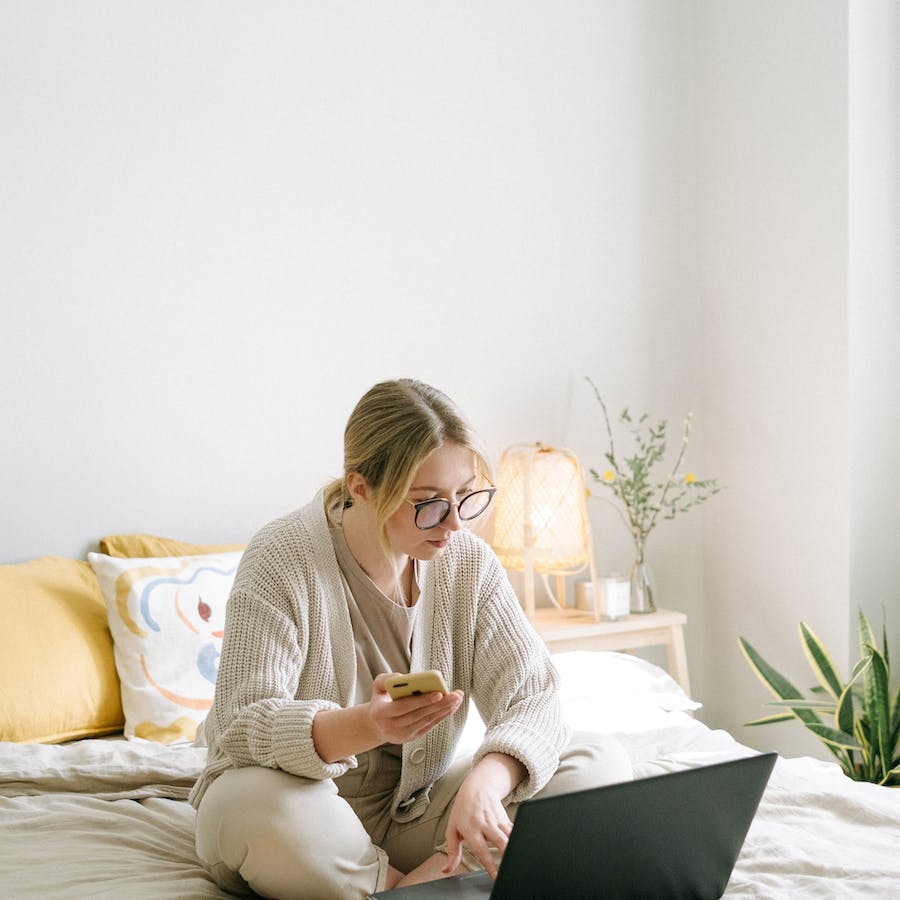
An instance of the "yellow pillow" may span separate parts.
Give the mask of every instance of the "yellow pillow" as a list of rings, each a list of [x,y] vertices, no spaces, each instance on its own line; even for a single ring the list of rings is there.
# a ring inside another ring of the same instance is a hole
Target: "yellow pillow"
[[[96,578],[87,562],[49,556],[16,565],[0,565],[0,741],[51,743],[123,731],[124,719],[105,602]]]
[[[144,534],[126,534],[122,535],[110,535],[102,538],[99,543],[101,553],[109,556],[121,558],[154,558],[226,553],[245,549],[243,544],[226,544],[200,545]]]

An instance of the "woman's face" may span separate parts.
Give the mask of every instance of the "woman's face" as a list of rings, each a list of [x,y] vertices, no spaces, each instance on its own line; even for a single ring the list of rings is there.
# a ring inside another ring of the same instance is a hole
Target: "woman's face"
[[[476,488],[476,457],[472,450],[456,443],[446,443],[434,450],[421,465],[414,478],[406,498],[411,504],[442,497],[456,503]],[[443,554],[449,544],[451,536],[463,526],[455,505],[440,524],[427,530],[420,530],[415,523],[415,508],[409,503],[403,503],[387,522],[387,533],[392,546],[398,554],[404,554],[420,560],[432,560]]]

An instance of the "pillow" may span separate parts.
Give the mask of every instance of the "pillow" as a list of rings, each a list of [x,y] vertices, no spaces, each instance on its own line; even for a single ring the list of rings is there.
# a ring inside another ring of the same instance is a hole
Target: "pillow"
[[[241,553],[235,552],[210,555],[128,559],[93,553],[87,555],[99,582],[105,602],[114,644],[115,663],[120,678],[126,737],[169,743],[192,740],[212,704],[224,623],[225,608]]]
[[[133,558],[137,557],[150,558],[227,553],[245,549],[243,544],[228,544],[198,545],[167,538],[144,534],[122,534],[102,537],[99,543],[100,552],[109,556],[123,558]]]
[[[644,704],[668,711],[695,711],[702,705],[691,699],[670,675],[652,662],[635,655],[615,652],[570,651],[553,654],[553,661],[562,679],[561,696],[564,703],[587,699],[599,703],[619,705]]]
[[[632,733],[677,727],[702,726],[690,717],[693,711],[701,708],[701,704],[692,700],[669,674],[648,660],[630,654],[608,651],[565,651],[552,654],[552,660],[560,676],[560,699],[563,715],[567,723],[575,732],[612,733]],[[485,734],[485,725],[473,702],[469,707],[467,720],[454,754],[455,759],[475,754]]]
[[[110,634],[103,597],[96,579],[87,562],[49,556],[14,565],[0,565],[0,740],[19,742],[59,742],[121,731],[124,720]]]
[[[691,699],[668,673],[648,660],[629,654],[606,651],[570,651],[553,654],[553,661],[562,678],[560,696],[567,723],[576,731],[636,733],[676,725],[685,726],[698,724],[690,715],[702,705]]]

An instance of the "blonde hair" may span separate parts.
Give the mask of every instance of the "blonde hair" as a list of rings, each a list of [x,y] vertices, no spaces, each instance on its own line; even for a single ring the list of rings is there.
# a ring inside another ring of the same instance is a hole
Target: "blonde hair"
[[[405,378],[378,383],[364,394],[349,417],[344,433],[344,476],[328,485],[325,490],[325,503],[327,510],[350,501],[346,477],[353,471],[362,475],[373,492],[378,537],[386,556],[391,557],[391,547],[386,528],[388,520],[402,503],[419,468],[429,454],[445,443],[456,443],[471,449],[476,457],[479,472],[485,479],[491,480],[490,467],[479,440],[456,404],[442,392],[420,381]]]

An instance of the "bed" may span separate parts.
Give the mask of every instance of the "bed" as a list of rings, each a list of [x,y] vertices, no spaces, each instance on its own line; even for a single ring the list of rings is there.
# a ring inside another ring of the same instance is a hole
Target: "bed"
[[[198,547],[141,536],[104,541],[102,559],[82,561],[48,558],[0,568],[0,613],[6,626],[0,647],[0,895],[11,898],[104,897],[155,898],[225,897],[198,863],[193,846],[193,811],[185,799],[204,763],[205,749],[193,741],[211,695],[208,675],[237,549]],[[900,791],[851,781],[835,765],[810,758],[779,759],[728,886],[725,897],[780,898],[900,898]],[[755,753],[723,731],[711,730],[692,715],[699,706],[663,670],[640,658],[618,653],[581,651],[557,654],[566,716],[573,728],[617,734],[630,752],[638,778]],[[465,754],[477,744],[481,723],[473,712],[458,750]],[[190,672],[177,674],[170,658],[173,647]]]

